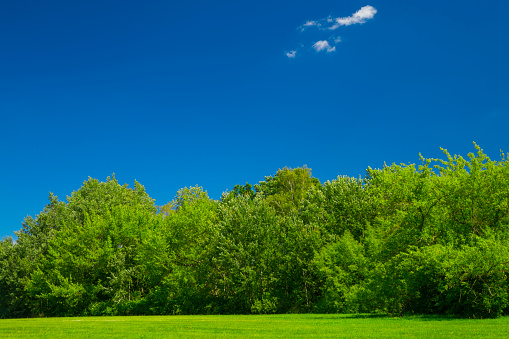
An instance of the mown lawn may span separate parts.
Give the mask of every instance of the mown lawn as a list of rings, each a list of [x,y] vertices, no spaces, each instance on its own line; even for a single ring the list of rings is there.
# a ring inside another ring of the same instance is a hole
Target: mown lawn
[[[328,315],[307,314],[303,315],[284,315],[198,316],[154,316],[55,318],[19,319],[0,319],[0,338],[169,338],[279,338],[294,337],[301,338],[322,337],[339,338],[343,337],[354,338],[370,337],[375,338],[415,337],[434,338],[473,338],[509,337],[509,317],[483,320],[467,319],[455,319],[443,317],[427,317],[421,316],[397,318],[361,315]]]

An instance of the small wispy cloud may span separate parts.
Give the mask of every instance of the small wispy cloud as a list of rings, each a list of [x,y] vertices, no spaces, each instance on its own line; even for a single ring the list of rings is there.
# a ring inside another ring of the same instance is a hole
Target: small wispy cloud
[[[287,57],[290,58],[295,58],[296,54],[296,51],[294,50],[290,50],[292,51],[285,52]]]
[[[356,24],[363,24],[374,17],[378,10],[372,6],[368,5],[363,7],[351,15],[346,17],[339,17],[335,18],[330,15],[328,17],[318,20],[309,20],[297,28],[302,32],[315,27],[320,31],[335,30],[342,26],[348,26]],[[341,37],[334,34],[325,40],[320,40],[311,45],[316,52],[325,51],[328,53],[336,51],[336,45],[342,41]],[[296,56],[297,50],[301,53],[299,49],[284,52],[288,58],[295,58]],[[300,47],[304,47],[302,43]]]
[[[311,27],[315,26],[319,27],[322,25],[319,22],[315,21],[307,21],[306,23],[299,27],[302,30],[300,31],[304,31],[307,27]]]
[[[313,48],[318,52],[325,50],[328,52],[334,52],[336,49],[336,47],[331,47],[328,41],[324,40],[320,40],[322,41],[317,41],[314,45],[313,43]]]
[[[335,24],[327,29],[334,30],[341,26],[347,26],[355,24],[363,24],[368,20],[373,18],[377,11],[373,6],[368,5],[363,7],[352,15],[348,17],[342,17],[334,19]]]
[[[355,24],[363,24],[368,20],[373,19],[378,10],[372,6],[368,5],[363,7],[353,14],[347,17],[343,17],[333,18],[330,15],[326,18],[318,20],[311,20],[298,27],[302,31],[308,28],[312,27],[316,27],[325,30],[334,30],[342,26],[349,26]]]

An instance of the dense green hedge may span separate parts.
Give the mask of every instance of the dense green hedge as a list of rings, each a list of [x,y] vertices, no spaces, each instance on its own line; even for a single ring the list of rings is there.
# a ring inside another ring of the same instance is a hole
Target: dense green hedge
[[[0,317],[104,315],[155,314],[226,314],[316,312],[326,313],[379,312],[394,314],[452,314],[470,317],[496,317],[509,312],[509,167],[504,153],[500,161],[491,161],[476,144],[477,152],[466,159],[444,152],[446,160],[421,159],[422,165],[393,165],[378,169],[368,168],[365,179],[342,177],[323,183],[312,177],[309,168],[283,169],[254,186],[237,186],[218,201],[213,200],[199,187],[183,188],[168,205],[156,206],[141,184],[135,182],[134,188],[119,185],[114,177],[103,182],[90,178],[64,202],[53,195],[41,214],[25,220],[15,242],[10,238],[2,239],[0,246]]]

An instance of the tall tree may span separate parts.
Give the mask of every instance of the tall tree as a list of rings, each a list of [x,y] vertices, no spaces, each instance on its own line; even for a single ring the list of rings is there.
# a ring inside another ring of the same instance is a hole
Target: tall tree
[[[305,167],[292,169],[287,167],[278,170],[274,176],[269,176],[265,177],[265,181],[261,181],[259,184],[255,185],[255,189],[258,195],[262,195],[265,199],[278,213],[285,214],[298,210],[299,205],[303,200],[311,187],[319,187],[320,183],[318,179],[312,177],[310,168]]]

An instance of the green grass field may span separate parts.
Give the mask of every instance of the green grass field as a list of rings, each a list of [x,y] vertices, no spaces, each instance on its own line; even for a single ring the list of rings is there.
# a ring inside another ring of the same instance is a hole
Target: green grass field
[[[0,319],[0,338],[169,338],[284,338],[289,337],[308,338],[313,337],[346,338],[393,338],[397,337],[454,338],[477,337],[481,338],[502,337],[509,337],[509,317],[483,320],[467,319],[455,319],[440,317],[409,317],[399,318],[353,315],[327,315],[307,314],[303,315],[277,315],[207,316],[158,316],[56,318],[16,319]]]

